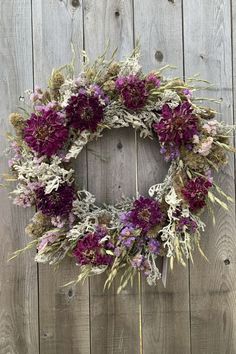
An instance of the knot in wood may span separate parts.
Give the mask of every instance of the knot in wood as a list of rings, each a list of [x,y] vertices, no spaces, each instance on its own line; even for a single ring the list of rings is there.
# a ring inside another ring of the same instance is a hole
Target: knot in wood
[[[19,100],[20,102],[24,102],[25,99],[24,96],[19,96]]]
[[[229,265],[230,264],[230,260],[229,259],[225,259],[224,262],[225,265]]]
[[[120,151],[123,147],[123,146],[120,140],[117,145],[117,147]]]
[[[75,7],[75,8],[80,6],[80,1],[78,0],[72,0],[71,3],[72,6]]]
[[[158,50],[158,51],[155,52],[155,58],[158,62],[162,62],[163,61],[163,57],[164,57],[162,52]]]
[[[68,297],[71,297],[69,298],[73,297],[73,290],[70,288],[68,292]]]

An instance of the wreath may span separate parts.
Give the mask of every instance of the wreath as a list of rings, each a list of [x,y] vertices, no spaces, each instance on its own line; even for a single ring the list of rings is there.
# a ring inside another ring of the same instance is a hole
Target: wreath
[[[26,233],[33,238],[24,249],[37,248],[35,261],[43,263],[58,264],[67,256],[72,257],[80,269],[77,281],[83,280],[91,275],[107,272],[107,279],[105,285],[109,286],[117,274],[122,271],[119,290],[123,289],[138,271],[144,275],[149,285],[155,285],[161,277],[160,259],[169,260],[172,267],[174,258],[184,266],[196,247],[204,257],[200,244],[200,236],[206,226],[201,219],[203,210],[207,208],[213,216],[212,204],[216,203],[227,210],[227,201],[231,200],[213,180],[212,171],[218,171],[228,163],[226,151],[235,151],[229,144],[233,128],[215,119],[216,110],[196,103],[204,101],[194,97],[194,92],[203,88],[206,82],[195,76],[184,81],[178,78],[168,79],[163,76],[164,68],[145,74],[139,63],[140,51],[137,47],[125,61],[116,61],[114,53],[108,61],[105,54],[97,58],[92,65],[83,52],[83,71],[75,78],[72,63],[53,71],[46,91],[36,86],[34,91],[27,91],[26,107],[19,113],[11,113],[10,120],[15,129],[15,135],[9,135],[10,143],[9,151],[11,155],[9,164],[13,177],[18,183],[11,193],[14,204],[24,207],[36,207],[36,212],[26,229]],[[163,182],[149,187],[149,196],[138,195],[133,199],[124,198],[113,205],[97,205],[95,196],[86,190],[77,190],[79,183],[75,178],[71,161],[76,158],[88,143],[102,137],[103,130],[130,126],[138,131],[142,138],[158,137],[161,148],[160,152],[169,165],[169,170]],[[18,250],[13,254],[13,258],[24,250]]]

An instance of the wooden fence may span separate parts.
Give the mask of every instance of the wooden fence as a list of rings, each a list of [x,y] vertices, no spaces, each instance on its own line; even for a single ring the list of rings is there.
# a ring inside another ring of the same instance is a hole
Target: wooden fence
[[[131,52],[136,39],[140,39],[142,47],[142,63],[146,71],[169,63],[178,66],[174,75],[189,76],[197,73],[217,85],[209,91],[207,95],[224,100],[220,108],[221,118],[229,123],[233,123],[233,87],[235,82],[236,46],[233,40],[236,29],[236,1],[230,0],[18,0],[0,0],[0,133],[0,167],[1,173],[8,169],[4,152],[6,146],[5,133],[10,129],[7,117],[10,112],[16,110],[25,88],[32,88],[34,84],[44,85],[52,68],[70,62],[72,41],[77,55],[84,48],[92,59],[102,52],[109,38],[113,48],[118,46],[118,56],[122,57]],[[138,298],[137,283],[117,296],[115,286],[108,292],[103,293],[103,277],[94,278],[79,287],[63,288],[59,286],[76,276],[77,268],[68,262],[57,271],[47,266],[37,266],[33,260],[34,252],[29,252],[11,263],[7,262],[10,253],[24,246],[28,240],[24,232],[24,228],[32,213],[11,205],[6,191],[1,190],[0,214],[0,354],[136,354],[140,353]],[[235,207],[231,205],[230,212],[216,210],[216,227],[209,218],[207,230],[202,239],[203,246],[209,259],[209,263],[199,256],[185,268],[177,265],[173,274],[169,274],[166,289],[160,284],[154,289],[142,283],[143,354],[236,354],[236,258]],[[163,179],[167,169],[159,153],[159,147],[153,142],[139,139],[135,145],[135,131],[124,129],[106,133],[103,139],[89,145],[87,149],[77,163],[77,171],[85,186],[101,201],[113,202],[123,193],[133,196],[136,176],[141,194],[146,192],[148,186]],[[235,196],[233,157],[219,180],[226,193]]]

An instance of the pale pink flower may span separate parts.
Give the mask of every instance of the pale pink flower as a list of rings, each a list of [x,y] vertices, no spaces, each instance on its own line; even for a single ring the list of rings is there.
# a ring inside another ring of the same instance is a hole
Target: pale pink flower
[[[40,112],[44,113],[42,112],[47,112],[51,110],[52,109],[56,108],[58,106],[58,102],[54,101],[51,102],[50,101],[47,105],[41,104],[35,105],[34,109],[36,109],[34,110]],[[62,115],[59,111],[58,114],[62,116]]]
[[[213,140],[213,138],[212,137],[208,137],[207,139],[202,142],[201,143],[198,149],[198,153],[203,156],[207,156],[210,152],[212,146]]]
[[[30,95],[30,101],[35,102],[42,99],[43,97],[43,93],[41,89],[37,84],[35,87],[35,88],[34,92]]]
[[[18,160],[16,158],[12,158],[8,160],[8,167],[10,168],[14,166],[14,165]]]
[[[217,133],[217,129],[219,126],[219,122],[216,120],[212,120],[210,121],[209,121],[203,125],[203,129],[207,131],[207,133],[213,136],[215,136]]]
[[[11,142],[10,147],[11,152],[13,153],[13,157],[12,158],[8,160],[8,165],[10,168],[21,159],[21,150],[17,142],[16,141],[12,141],[14,142]]]
[[[43,156],[37,157],[39,156],[35,156],[33,159],[33,162],[39,166],[45,159],[46,158],[44,154]]]
[[[48,244],[52,244],[56,241],[59,236],[58,234],[52,231],[47,231],[41,238],[41,240],[37,248],[39,252],[43,252],[45,248],[46,248]]]
[[[32,196],[32,195],[24,193],[23,193],[19,195],[14,198],[13,203],[15,205],[20,206],[25,208],[30,207],[33,205],[34,200]]]
[[[41,187],[41,183],[37,182],[29,182],[24,188],[22,192],[14,198],[13,203],[13,204],[24,207],[24,208],[33,206],[35,201],[35,196],[34,191],[40,187]]]
[[[67,222],[71,228],[75,220],[75,217],[73,213],[71,212],[66,218],[61,216],[56,216],[51,218],[51,221],[52,225],[60,229],[64,227]]]
[[[87,83],[87,79],[86,78],[85,73],[81,73],[77,79],[75,79],[75,82],[76,86],[81,87],[85,87]]]
[[[66,222],[66,219],[64,219],[60,216],[54,216],[56,217],[52,217],[51,220],[52,225],[58,228],[63,228]]]
[[[194,144],[198,144],[199,142],[199,136],[195,134],[194,136],[193,134],[193,142]]]

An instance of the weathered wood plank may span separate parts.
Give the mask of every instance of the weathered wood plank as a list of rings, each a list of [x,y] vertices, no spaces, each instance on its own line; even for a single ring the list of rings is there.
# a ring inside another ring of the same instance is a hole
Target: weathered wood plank
[[[0,210],[0,240],[1,244],[0,257],[1,266],[0,277],[0,353],[5,354],[26,354],[39,353],[38,332],[38,306],[37,267],[33,260],[34,250],[8,263],[7,260],[14,251],[25,246],[29,240],[25,234],[24,229],[32,214],[12,205],[12,201],[8,197],[8,190],[0,189],[0,196],[1,201]],[[0,12],[1,16],[0,29],[0,89],[1,93],[0,98],[0,174],[6,172],[8,168],[5,155],[5,150],[8,144],[5,139],[6,133],[10,129],[7,117],[11,111],[16,111],[20,104],[19,96],[24,94],[24,89],[32,87],[33,82],[31,36],[31,0],[13,1],[0,1]]]
[[[208,225],[202,240],[202,246],[206,253],[210,263],[205,262],[200,256],[196,255],[194,264],[191,268],[190,277],[191,305],[191,331],[192,353],[211,353],[222,354],[235,353],[236,343],[236,334],[235,330],[236,320],[235,312],[236,308],[235,298],[236,294],[235,256],[236,252],[235,239],[235,206],[231,204],[229,213],[216,208],[216,223],[214,227],[210,218],[205,219]],[[232,90],[231,37],[231,13],[229,0],[201,1],[184,1],[184,17],[185,67],[187,77],[197,72],[204,78],[215,84],[215,88],[208,91],[207,95],[216,98],[223,98],[222,106],[216,108],[220,110],[219,118],[229,123],[233,123],[232,101],[233,103]],[[230,160],[230,166],[225,169],[216,182],[221,185],[226,193],[234,197],[235,193],[233,159],[231,155]],[[235,6],[233,1],[234,11]]]
[[[167,279],[167,288],[165,289],[160,281],[157,287],[150,287],[143,277],[143,292],[142,296],[143,310],[143,347],[144,353],[151,354],[160,353],[173,354],[181,354],[190,352],[190,343],[189,336],[190,332],[189,313],[189,301],[188,270],[180,266],[175,266],[173,274],[169,271]],[[170,73],[175,76],[183,75],[182,13],[181,4],[180,0],[174,2],[168,1],[162,2],[151,0],[144,2],[140,0],[134,0],[135,37],[140,39],[142,51],[142,63],[145,70],[148,71],[156,69],[168,64],[176,65],[178,69]],[[162,181],[167,171],[167,166],[159,152],[160,147],[156,139],[154,141],[138,139],[138,185],[140,194],[147,194],[149,186]],[[170,75],[169,71],[166,75]]]
[[[91,354],[130,353],[139,353],[138,322],[137,283],[132,289],[128,289],[117,295],[117,286],[112,287],[111,291],[103,292],[104,277],[99,276],[90,280],[91,326]],[[134,131],[127,129],[123,129],[105,133],[102,139],[89,145],[88,150],[88,189],[96,195],[98,202],[104,202],[113,203],[120,198],[122,194],[131,196],[135,194],[135,138]],[[109,1],[97,2],[91,1],[85,1],[84,12],[84,18],[85,48],[90,58],[94,59],[97,55],[102,53],[108,40],[111,42],[111,50],[117,46],[119,58],[129,54],[133,47],[132,1]]]
[[[132,354],[134,349],[138,351],[138,309],[137,284],[131,289],[127,289],[116,295],[118,285],[116,282],[110,291],[103,291],[105,276],[98,276],[90,280],[91,325],[90,329],[91,333],[91,352],[95,354],[110,353],[112,352],[117,353],[123,352]],[[105,133],[101,141],[91,144],[92,151],[96,151],[97,156],[92,153],[88,149],[88,189],[94,193],[98,198],[98,202],[103,202],[112,203],[120,198],[122,194],[129,196],[135,195],[135,157],[134,132],[126,128]]]
[[[40,325],[40,342],[41,354],[56,354],[81,353],[86,354],[90,353],[89,327],[89,291],[88,282],[73,288],[61,288],[62,285],[77,277],[78,271],[73,260],[66,260],[56,272],[51,266],[39,266],[39,303]],[[76,60],[79,61],[79,53],[83,48],[83,31],[82,8],[79,1],[62,1],[46,0],[38,1],[34,0],[33,5],[34,65],[35,83],[41,85],[45,85],[53,67],[58,67],[70,62],[72,54],[71,49],[72,42],[77,55]],[[81,167],[84,163],[85,153],[81,155],[80,162]],[[80,176],[80,172],[76,172],[76,177]]]

